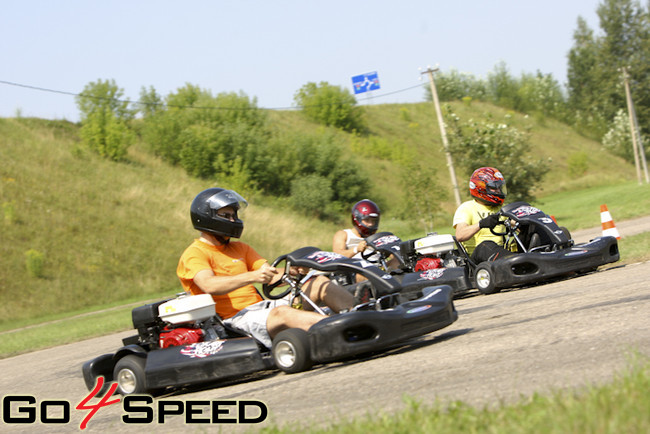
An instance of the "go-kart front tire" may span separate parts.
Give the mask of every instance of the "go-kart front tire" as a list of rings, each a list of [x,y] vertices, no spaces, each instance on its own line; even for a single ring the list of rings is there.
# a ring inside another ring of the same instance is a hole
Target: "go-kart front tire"
[[[272,353],[275,364],[282,371],[288,373],[296,373],[310,369],[313,364],[310,355],[310,349],[309,338],[307,332],[301,329],[293,328],[281,331],[274,339],[272,347]]]
[[[500,289],[496,287],[496,284],[494,274],[492,270],[491,264],[486,262],[479,264],[475,270],[474,274],[475,278],[475,284],[480,293],[487,295],[496,293],[500,292]]]
[[[146,358],[130,354],[120,359],[116,364],[113,373],[113,378],[118,384],[117,392],[123,395],[138,394],[142,394],[147,392],[146,383],[145,370]]]

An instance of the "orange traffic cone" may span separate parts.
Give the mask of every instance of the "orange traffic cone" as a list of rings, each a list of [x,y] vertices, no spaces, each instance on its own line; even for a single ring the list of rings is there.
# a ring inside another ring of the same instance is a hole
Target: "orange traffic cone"
[[[622,239],[621,238],[613,220],[607,207],[604,203],[600,208],[601,216],[602,232],[602,236],[614,236],[618,240]]]

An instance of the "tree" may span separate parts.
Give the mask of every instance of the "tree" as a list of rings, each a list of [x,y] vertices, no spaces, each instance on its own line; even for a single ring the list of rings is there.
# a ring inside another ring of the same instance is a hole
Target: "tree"
[[[216,176],[217,170],[215,163],[221,154],[227,160],[240,156],[247,165],[251,161],[250,157],[260,145],[266,143],[269,134],[266,125],[266,114],[256,106],[256,100],[248,98],[244,93],[220,93],[215,97],[210,92],[192,84],[188,84],[166,97],[164,106],[144,118],[143,137],[156,154],[172,164],[179,164],[194,176],[206,178]]]
[[[134,114],[133,110],[129,109],[129,102],[123,100],[123,90],[116,85],[114,80],[100,80],[86,85],[82,93],[75,98],[81,114],[81,125],[80,134],[85,144],[100,155],[115,161],[119,161],[125,158],[127,151],[133,140],[133,135],[128,125]]]
[[[141,113],[144,118],[154,116],[165,108],[163,103],[162,98],[155,90],[153,86],[151,86],[148,88],[142,87],[140,92],[139,107],[138,111]]]
[[[435,82],[437,94],[440,101],[447,101],[460,100],[466,97],[476,100],[487,101],[487,93],[486,82],[469,73],[461,73],[454,69],[452,69],[447,72],[439,71],[435,71]],[[425,100],[432,101],[431,86],[427,83],[424,87],[425,91]]]
[[[535,74],[522,74],[518,91],[520,106],[516,107],[517,110],[528,113],[535,112],[542,114],[544,116],[562,119],[565,112],[565,101],[563,92],[558,82],[553,78],[551,74],[543,74],[539,71]]]
[[[568,53],[568,81],[567,85],[568,95],[568,105],[573,116],[573,121],[578,130],[588,135],[590,129],[599,128],[601,132],[597,137],[601,135],[605,123],[604,118],[599,109],[597,103],[599,83],[598,64],[598,46],[593,32],[582,17],[578,17],[578,27],[573,33],[574,45]]]
[[[595,37],[582,18],[578,18],[578,28],[574,34],[574,45],[569,54],[569,99],[571,106],[576,112],[578,125],[585,126],[584,131],[590,131],[592,137],[600,139],[620,109],[625,109],[625,94],[622,84],[621,67],[628,67],[633,97],[641,130],[647,131],[650,127],[650,14],[647,8],[643,8],[637,0],[603,0],[597,9],[602,34]]]
[[[363,118],[363,112],[361,108],[356,106],[356,101],[354,97],[348,90],[338,86],[333,86],[326,82],[321,82],[318,84],[311,82],[303,86],[294,96],[294,102],[302,108],[302,112],[310,119],[323,125],[336,127],[348,132],[359,131],[364,131],[366,128]]]

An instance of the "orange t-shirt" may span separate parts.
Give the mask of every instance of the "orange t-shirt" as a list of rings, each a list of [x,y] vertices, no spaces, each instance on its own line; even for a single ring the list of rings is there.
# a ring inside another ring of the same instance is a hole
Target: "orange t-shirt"
[[[177,269],[177,274],[185,291],[195,295],[205,293],[194,283],[193,279],[198,272],[210,268],[216,276],[231,276],[258,269],[266,262],[254,249],[242,242],[230,242],[225,245],[215,246],[197,239],[182,253]],[[215,302],[216,313],[223,319],[231,317],[246,307],[263,299],[252,283],[223,295],[212,295]]]

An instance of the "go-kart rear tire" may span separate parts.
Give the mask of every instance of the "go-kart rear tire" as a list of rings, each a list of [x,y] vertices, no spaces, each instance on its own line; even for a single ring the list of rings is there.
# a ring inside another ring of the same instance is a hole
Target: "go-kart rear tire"
[[[310,355],[310,347],[308,333],[302,329],[292,328],[281,332],[274,338],[272,348],[272,353],[275,364],[282,371],[288,373],[296,373],[310,369],[313,364]]]
[[[145,371],[146,358],[131,354],[123,357],[116,364],[113,373],[113,378],[118,384],[117,392],[123,395],[138,394],[142,394],[147,392]]]
[[[497,288],[493,271],[490,262],[485,262],[478,265],[474,272],[475,282],[476,287],[482,295],[483,294],[487,295],[500,292],[500,288]]]

